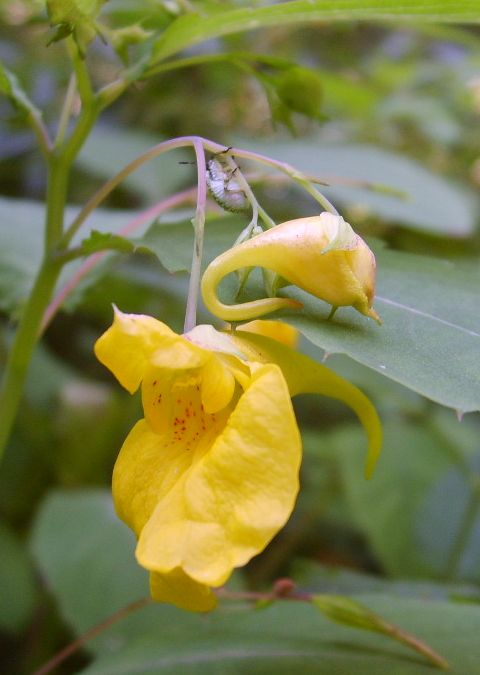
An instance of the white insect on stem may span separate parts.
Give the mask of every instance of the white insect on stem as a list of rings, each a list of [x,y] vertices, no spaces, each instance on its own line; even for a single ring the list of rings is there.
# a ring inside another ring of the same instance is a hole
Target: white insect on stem
[[[206,181],[210,192],[214,200],[225,210],[236,213],[241,213],[248,212],[250,208],[249,201],[245,192],[239,181],[237,180],[236,175],[238,168],[234,163],[234,159],[228,155],[231,148],[227,148],[226,150],[215,155],[207,163]]]

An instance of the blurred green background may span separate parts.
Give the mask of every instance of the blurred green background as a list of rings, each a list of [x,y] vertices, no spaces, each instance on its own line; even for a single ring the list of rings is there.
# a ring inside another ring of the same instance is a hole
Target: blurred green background
[[[363,236],[381,238],[392,248],[478,264],[480,250],[478,188],[480,184],[480,28],[346,24],[265,29],[211,41],[190,50],[189,55],[255,52],[292,61],[314,73],[313,100],[301,101],[304,84],[285,82],[267,59],[247,69],[230,60],[166,72],[136,86],[105,113],[75,165],[69,203],[80,206],[102,182],[141,151],[160,140],[179,135],[200,134],[222,144],[250,147],[337,182],[324,191]],[[20,414],[0,475],[0,672],[14,675],[30,672],[79,633],[147,591],[146,574],[134,564],[132,538],[113,513],[109,493],[111,470],[124,437],[141,413],[139,399],[128,395],[93,358],[92,344],[111,322],[112,301],[124,311],[153,314],[177,330],[182,329],[187,276],[170,274],[151,254],[111,254],[75,292],[47,331],[32,363]],[[234,587],[265,590],[278,576],[290,576],[304,589],[364,596],[375,606],[412,626],[428,626],[429,617],[408,602],[419,597],[441,601],[444,617],[451,611],[461,636],[478,617],[480,596],[480,415],[468,414],[460,425],[453,411],[440,406],[338,354],[326,362],[362,388],[376,403],[385,427],[385,447],[374,481],[364,482],[362,467],[365,439],[350,411],[328,400],[302,396],[295,403],[305,445],[301,495],[290,522],[265,551],[234,577]],[[45,175],[33,136],[8,101],[0,99],[0,270],[1,308],[0,357],[3,361],[13,326],[37,263],[41,244]],[[0,57],[17,75],[51,126],[55,124],[70,74],[62,43],[46,46],[50,32],[35,3],[16,1],[0,3]],[[150,607],[102,636],[57,671],[70,674],[94,664],[88,672],[138,672],[131,645],[144,645],[142,655],[154,646],[159,625],[167,627],[167,651],[182,652],[186,634],[191,647],[198,632],[197,619],[169,609]],[[132,213],[195,182],[194,167],[178,163],[191,157],[185,152],[166,156],[139,171],[111,196],[93,226],[104,229],[127,222]],[[175,16],[177,3],[112,1],[105,6],[105,21],[113,26],[127,25],[143,15],[145,28],[157,29]],[[282,184],[258,188],[258,197],[278,221],[311,212],[311,201]],[[418,661],[395,668],[380,659],[377,672],[365,655],[374,643],[367,638],[356,668],[323,655],[324,671],[302,662],[306,672],[325,673],[423,672]],[[243,645],[254,639],[256,615],[250,624],[231,610],[217,626],[212,618],[199,650],[243,635]],[[291,666],[226,665],[165,664],[147,672],[291,672]],[[118,56],[98,38],[88,56],[97,84],[107,82],[118,67]],[[315,628],[291,606],[272,610],[267,622],[298,624],[299,637],[330,630],[319,620]],[[377,181],[405,192],[406,198],[338,183],[333,177]],[[450,633],[432,625],[433,635],[443,634],[437,649],[447,648]],[[463,664],[464,673],[480,673],[478,661]],[[186,208],[169,220],[192,217]],[[169,633],[172,616],[179,635]]]

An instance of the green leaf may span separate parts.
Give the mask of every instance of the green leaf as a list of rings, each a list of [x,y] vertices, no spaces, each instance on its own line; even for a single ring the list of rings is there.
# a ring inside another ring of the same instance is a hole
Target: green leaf
[[[0,306],[3,311],[14,312],[26,300],[41,259],[43,243],[43,239],[41,226],[44,218],[44,208],[42,204],[25,200],[19,200],[0,198]]]
[[[134,251],[135,247],[133,243],[124,237],[106,232],[100,232],[96,230],[92,230],[89,239],[84,239],[81,243],[81,247],[85,253],[86,256],[99,251],[110,250],[115,250],[124,253],[129,253]]]
[[[0,629],[7,632],[16,633],[25,628],[32,615],[37,597],[37,591],[32,564],[26,551],[22,545],[4,524],[0,521],[0,548],[2,553],[0,557]]]
[[[449,262],[385,250],[377,250],[378,283],[375,307],[385,321],[382,327],[377,326],[351,309],[340,308],[333,321],[325,321],[330,309],[326,304],[297,289],[289,288],[287,293],[304,303],[303,311],[277,315],[298,328],[312,343],[332,354],[342,353],[440,404],[454,408],[461,413],[480,409],[480,361],[478,357],[480,329],[476,290],[480,281],[480,271],[473,265]],[[8,311],[14,311],[27,296],[39,261],[43,244],[39,224],[44,215],[39,204],[0,199],[0,290],[1,306]],[[193,243],[193,229],[189,220],[170,224],[155,223],[145,236],[132,240],[135,246],[147,248],[156,254],[166,269],[172,272],[189,270]],[[206,226],[205,264],[231,245],[245,224],[241,218],[233,216],[209,221]],[[133,217],[132,212],[97,210],[87,225],[103,231],[118,229]],[[71,273],[71,265],[60,281],[60,286]],[[71,218],[74,211],[70,209],[67,214]],[[231,296],[235,293],[232,285]]]
[[[21,86],[15,74],[13,73],[0,62],[0,92],[9,98],[16,108],[28,115],[40,116],[41,114],[39,110],[28,97],[27,95]]]
[[[0,309],[15,314],[27,299],[40,263],[43,249],[43,240],[42,225],[44,218],[44,205],[39,202],[27,200],[0,198]],[[116,231],[129,222],[138,214],[128,211],[97,209],[82,229],[75,242],[80,244],[82,238],[93,229],[104,232]],[[76,261],[66,267],[60,278],[59,287],[63,285],[80,263]],[[75,207],[67,207],[66,219],[69,223],[79,210]]]
[[[333,624],[314,612],[309,604],[280,602],[259,612],[225,602],[219,609],[205,617],[185,612],[163,605],[149,606],[113,625],[87,646],[97,657],[84,672],[92,675],[141,672],[172,675],[242,673],[265,675],[273,672],[288,675],[298,667],[308,675],[351,675],[353,667],[356,675],[383,675],[386,671],[400,675],[427,675],[433,670],[403,646],[379,636]],[[49,496],[39,511],[32,533],[32,548],[38,565],[63,615],[77,635],[111,614],[146,593],[146,574],[136,566],[133,555],[133,536],[114,516],[109,492],[99,491],[55,492]],[[456,675],[472,675],[480,656],[480,607],[370,593],[356,596],[359,603],[424,640],[449,660]]]
[[[227,674],[270,675],[288,675],[297,670],[309,675],[383,675],[388,672],[397,675],[426,675],[435,671],[419,657],[413,655],[406,648],[379,635],[356,631],[329,622],[303,603],[280,603],[258,612],[246,610],[218,611],[206,618],[192,616],[176,627],[172,621],[150,631],[140,640],[134,641],[116,654],[102,655],[83,672],[87,675],[111,675],[120,672],[166,675],[220,675]],[[431,603],[418,600],[402,600],[383,597],[367,596],[361,599],[376,612],[387,615],[390,621],[406,626],[412,632],[439,649],[450,662],[455,675],[471,675],[480,654],[476,632],[480,627],[480,609],[473,607],[463,608],[447,603]]]
[[[304,304],[303,310],[295,313],[279,313],[279,317],[298,328],[312,343],[330,354],[342,353],[442,405],[454,408],[459,414],[480,410],[480,315],[478,311],[478,289],[480,282],[480,270],[474,264],[450,262],[388,250],[377,250],[378,285],[374,305],[383,320],[383,325],[379,327],[349,308],[340,308],[331,322],[326,320],[330,310],[329,306],[298,289],[290,287],[286,293]]]
[[[298,586],[308,588],[310,592],[348,595],[354,597],[367,594],[384,595],[388,594],[392,597],[416,599],[420,597],[430,601],[449,601],[454,597],[466,602],[474,602],[478,600],[478,588],[475,584],[437,582],[426,579],[394,579],[363,572],[353,568],[323,565],[311,559],[301,559],[294,563],[292,577],[298,579]]]
[[[477,0],[444,0],[433,3],[428,0],[403,0],[400,4],[392,0],[304,0],[296,0],[267,6],[220,10],[204,16],[192,14],[184,15],[171,24],[155,43],[151,66],[186,48],[215,37],[271,26],[302,24],[321,21],[397,21],[467,23],[480,23],[480,17]]]
[[[368,484],[361,476],[364,442],[362,431],[354,427],[333,433],[328,442],[339,457],[349,510],[381,566],[388,574],[397,578],[444,576],[459,530],[459,514],[464,503],[451,500],[457,496],[447,492],[443,494],[443,504],[436,503],[435,517],[431,511],[431,495],[445,487],[445,477],[455,469],[461,469],[452,463],[455,446],[427,424],[388,422],[384,424],[384,449],[373,478]],[[451,418],[451,424],[460,438],[467,420],[461,425]],[[473,430],[478,434],[478,428],[472,419]],[[430,528],[427,540],[425,526]],[[453,510],[453,516],[445,516]]]
[[[315,136],[305,140],[297,140],[293,142],[256,142],[240,139],[234,143],[239,147],[246,148],[288,162],[300,170],[332,181],[332,187],[320,188],[331,201],[353,209],[357,209],[365,215],[372,214],[380,217],[391,223],[404,225],[416,230],[458,238],[468,237],[476,231],[478,212],[478,203],[475,196],[463,187],[432,172],[418,162],[403,155],[366,144],[325,143]],[[382,184],[403,193],[405,198],[370,190],[366,187],[353,187],[341,184],[342,179],[352,179]]]
[[[415,520],[415,537],[421,555],[428,560],[436,574],[449,578],[464,579],[480,582],[480,454],[475,454],[467,466],[453,467],[443,473],[424,495]],[[442,537],[437,535],[441,527]],[[447,503],[449,508],[444,508]]]
[[[142,237],[134,240],[139,249],[145,248],[156,255],[164,267],[172,273],[190,270],[192,257],[193,243],[193,226],[190,220],[171,223],[155,222]],[[204,266],[225,250],[231,247],[240,232],[245,225],[245,219],[235,215],[230,215],[225,217],[208,219],[205,225]]]
[[[31,549],[38,565],[60,604],[60,608],[67,623],[77,632],[84,632],[92,625],[131,602],[148,594],[148,575],[136,564],[134,556],[134,538],[129,529],[119,521],[114,511],[111,496],[107,490],[93,490],[51,493],[40,508],[31,535]],[[98,641],[108,643],[108,634],[104,634]]]

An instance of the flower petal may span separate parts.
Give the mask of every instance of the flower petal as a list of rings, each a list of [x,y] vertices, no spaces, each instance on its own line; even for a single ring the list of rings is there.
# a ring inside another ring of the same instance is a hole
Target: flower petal
[[[97,357],[115,376],[119,381],[130,393],[134,393],[139,386],[152,354],[159,349],[164,338],[168,336],[174,336],[178,338],[168,326],[150,316],[133,314],[124,314],[114,306],[114,320],[112,325],[97,341],[94,348]]]
[[[185,451],[184,447],[176,444],[167,445],[159,435],[152,430],[145,420],[140,420],[129,433],[122,447],[114,468],[112,483],[113,496],[116,510],[120,518],[139,536],[143,527],[150,517],[160,499],[162,499],[191,465],[192,461],[191,453]]]
[[[230,402],[233,396],[235,387],[235,378],[231,371],[227,366],[223,364],[220,358],[213,356],[205,365],[202,372],[202,377],[201,394],[202,402],[207,413],[215,413],[225,408]]]
[[[273,362],[280,366],[287,382],[292,397],[301,393],[313,393],[320,394],[343,401],[354,410],[364,427],[368,437],[369,444],[365,468],[365,474],[367,478],[371,477],[380,454],[382,442],[382,433],[381,424],[375,408],[365,394],[352,384],[325,366],[299,353],[294,351],[274,340],[258,335],[237,332],[234,338],[245,353],[249,352],[249,358],[263,362]]]
[[[301,451],[301,443],[286,383],[280,370],[275,364],[255,366],[250,386],[240,398],[222,433],[218,435],[208,451],[182,477],[159,503],[141,533],[137,549],[137,560],[147,569],[165,574],[179,567],[190,577],[201,583],[217,586],[225,582],[234,567],[242,565],[264,548],[290,516],[298,490],[298,475]]]
[[[167,602],[186,610],[202,612],[209,611],[216,607],[217,601],[216,597],[208,586],[198,583],[186,575],[181,569],[178,568],[167,574],[150,573],[150,589],[153,599],[159,602]]]
[[[237,330],[265,336],[278,341],[294,350],[297,346],[299,335],[298,330],[292,326],[281,321],[257,319],[238,326]]]

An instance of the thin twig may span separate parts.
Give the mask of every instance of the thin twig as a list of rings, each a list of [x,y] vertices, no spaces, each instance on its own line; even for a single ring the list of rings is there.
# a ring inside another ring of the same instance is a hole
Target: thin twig
[[[90,640],[98,635],[117,622],[129,615],[151,604],[154,601],[149,597],[145,597],[131,603],[112,614],[104,620],[94,626],[59,652],[51,659],[31,675],[46,675],[51,672],[61,664],[74,653],[80,649]]]
[[[85,276],[107,255],[108,251],[102,251],[91,255],[84,261],[80,267],[53,299],[48,306],[43,317],[40,332],[43,333],[66,299]],[[143,212],[119,230],[118,234],[122,236],[127,236],[133,233],[145,223],[174,208],[184,203],[190,202],[194,199],[196,192],[196,188],[190,188],[161,201]]]
[[[203,252],[203,245],[207,194],[206,189],[206,167],[203,143],[197,138],[194,142],[194,147],[196,155],[197,171],[197,204],[195,216],[193,220],[194,232],[194,243],[185,317],[184,332],[187,333],[195,327],[196,323],[197,310]]]
[[[150,148],[129,163],[115,175],[110,179],[94,194],[77,215],[66,231],[61,243],[62,247],[66,247],[74,235],[89,216],[100,204],[120,183],[143,164],[168,151],[178,148],[192,146],[198,139],[208,149],[213,152],[219,152],[223,150],[223,146],[201,138],[197,136],[186,136],[162,142]]]
[[[28,118],[29,123],[37,139],[39,147],[43,156],[47,161],[49,159],[53,145],[49,132],[41,116],[41,114],[35,111],[29,111]]]
[[[263,605],[278,601],[290,601],[314,603],[315,594],[297,590],[294,581],[288,578],[280,578],[274,583],[271,591],[267,592],[243,591],[230,591],[225,588],[213,589],[219,599],[235,601],[245,601]],[[70,656],[83,647],[87,642],[101,633],[118,621],[143,608],[153,603],[152,597],[144,597],[133,602],[117,611],[90,629],[59,652],[32,675],[46,675],[62,663]],[[447,661],[424,642],[397,626],[386,621],[381,617],[373,613],[368,608],[364,608],[366,616],[370,616],[376,628],[370,629],[398,641],[425,657],[428,662],[439,669],[448,670],[449,666]],[[326,614],[327,618],[335,619]],[[363,608],[356,603],[361,610]]]
[[[262,154],[251,151],[243,150],[239,148],[232,148],[231,151],[234,155],[270,166],[284,173],[300,185],[317,201],[322,205],[324,209],[333,214],[338,216],[338,212],[328,199],[319,191],[311,185],[311,181],[309,177],[291,165],[287,163],[276,160]]]
[[[66,247],[74,235],[95,208],[128,176],[145,163],[164,153],[177,148],[192,146],[196,143],[201,143],[204,149],[217,154],[226,150],[223,146],[208,139],[197,136],[184,136],[159,143],[137,157],[103,185],[91,198],[82,209],[66,231],[60,245]],[[310,193],[327,210],[333,213],[337,213],[332,204],[317,190],[310,184],[310,180],[307,176],[288,164],[255,152],[232,148],[231,154],[270,166],[286,174]]]
[[[297,591],[294,582],[288,578],[276,580],[271,592],[233,591],[223,588],[216,590],[216,595],[221,599],[236,601],[242,600],[259,604],[267,603],[279,600],[309,602],[315,605],[315,594]],[[450,666],[446,660],[426,643],[397,625],[393,624],[364,607],[365,614],[372,617],[372,624],[376,627],[368,629],[391,638],[405,645],[420,654],[432,665],[441,670],[449,670]],[[348,622],[338,621],[325,612],[326,617],[343,625],[348,625]]]

